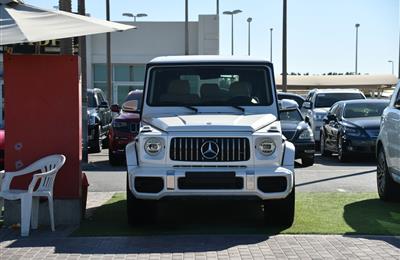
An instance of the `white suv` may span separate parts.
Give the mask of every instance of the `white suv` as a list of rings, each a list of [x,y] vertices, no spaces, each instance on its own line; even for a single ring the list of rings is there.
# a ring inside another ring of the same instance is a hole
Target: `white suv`
[[[127,145],[126,152],[128,172],[127,185],[127,210],[129,222],[135,225],[154,217],[158,201],[164,198],[194,198],[199,197],[256,198],[263,202],[265,219],[288,227],[293,223],[295,191],[294,184],[294,161],[295,149],[293,144],[283,139],[279,117],[279,112],[272,64],[263,60],[214,56],[178,56],[155,58],[146,67],[146,79],[141,112],[142,116],[141,128],[136,141]],[[136,105],[133,100],[132,107]]]
[[[306,100],[303,104],[301,110],[303,115],[309,118],[310,124],[314,134],[314,138],[317,143],[320,141],[320,129],[323,124],[323,119],[326,115],[332,105],[339,101],[358,99],[366,99],[364,95],[360,90],[356,89],[314,89],[309,92],[306,98]]]
[[[389,106],[384,110],[381,121],[381,127],[377,142],[377,157],[378,161],[377,174],[377,181],[378,193],[381,199],[389,201],[400,201],[400,136],[399,138],[400,130],[400,84],[399,84],[393,94]]]

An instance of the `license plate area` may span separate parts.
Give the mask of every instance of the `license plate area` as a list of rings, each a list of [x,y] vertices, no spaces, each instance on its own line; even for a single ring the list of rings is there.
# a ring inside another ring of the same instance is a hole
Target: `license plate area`
[[[236,176],[235,172],[186,172],[185,177],[178,178],[178,188],[182,190],[238,190],[243,189],[243,178]]]

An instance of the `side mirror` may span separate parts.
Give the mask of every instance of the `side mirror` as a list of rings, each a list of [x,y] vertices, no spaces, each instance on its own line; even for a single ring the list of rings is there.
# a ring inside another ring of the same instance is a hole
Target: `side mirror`
[[[137,112],[138,110],[138,101],[136,100],[129,100],[131,101],[126,101],[122,106],[122,110],[129,112]]]
[[[120,108],[118,104],[115,104],[111,105],[111,111],[117,113],[119,113],[121,108]]]
[[[298,107],[298,103],[293,100],[287,99],[283,99],[278,102],[278,104],[280,108],[280,110],[288,110],[297,109]]]
[[[308,102],[304,102],[302,106],[302,108],[307,109],[311,109],[312,107],[312,106],[311,102],[307,101]]]
[[[108,108],[109,106],[108,107],[108,102],[104,101],[100,103],[99,108]]]

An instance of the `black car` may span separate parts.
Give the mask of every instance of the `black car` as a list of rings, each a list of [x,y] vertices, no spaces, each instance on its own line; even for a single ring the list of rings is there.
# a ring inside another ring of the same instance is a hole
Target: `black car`
[[[296,105],[295,107],[286,109],[280,109],[280,116],[282,131],[284,136],[291,142],[295,145],[295,157],[302,160],[302,165],[306,167],[314,165],[315,143],[312,130],[308,123],[304,119],[300,111]]]
[[[364,154],[368,154],[373,155],[375,151],[376,140],[379,133],[381,117],[383,111],[389,104],[389,100],[371,100],[359,100],[341,101],[334,104],[331,108],[326,116],[323,120],[323,125],[321,128],[321,140],[320,145],[322,155],[326,156],[332,153],[338,153],[339,160],[344,162],[350,159],[351,154],[357,155]]]
[[[87,89],[88,105],[87,115],[88,125],[88,140],[89,152],[96,153],[101,151],[102,146],[107,146],[108,140],[108,132],[110,128],[112,119],[111,111],[107,101],[105,100],[103,92],[99,89]]]
[[[288,99],[289,100],[293,100],[297,103],[299,108],[301,108],[305,100],[303,97],[297,94],[291,93],[278,92],[278,100]]]

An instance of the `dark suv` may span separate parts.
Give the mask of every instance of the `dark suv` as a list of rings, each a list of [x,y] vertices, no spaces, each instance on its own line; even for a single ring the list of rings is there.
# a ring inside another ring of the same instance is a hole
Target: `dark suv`
[[[130,92],[123,103],[121,108],[117,105],[112,105],[111,108],[113,112],[117,112],[119,114],[112,120],[112,126],[109,132],[109,161],[111,165],[118,165],[122,164],[125,160],[125,148],[127,144],[133,141],[137,134],[139,130],[140,124],[140,117],[139,110],[135,111],[129,111],[124,105],[125,102],[133,100],[137,100],[139,105],[141,103],[143,92],[142,90],[136,90]]]
[[[112,119],[111,111],[109,107],[108,102],[105,100],[103,92],[99,89],[87,89],[88,105],[87,115],[88,125],[88,142],[89,152],[96,153],[101,151],[102,146],[106,146],[108,142],[107,138],[111,123]]]

